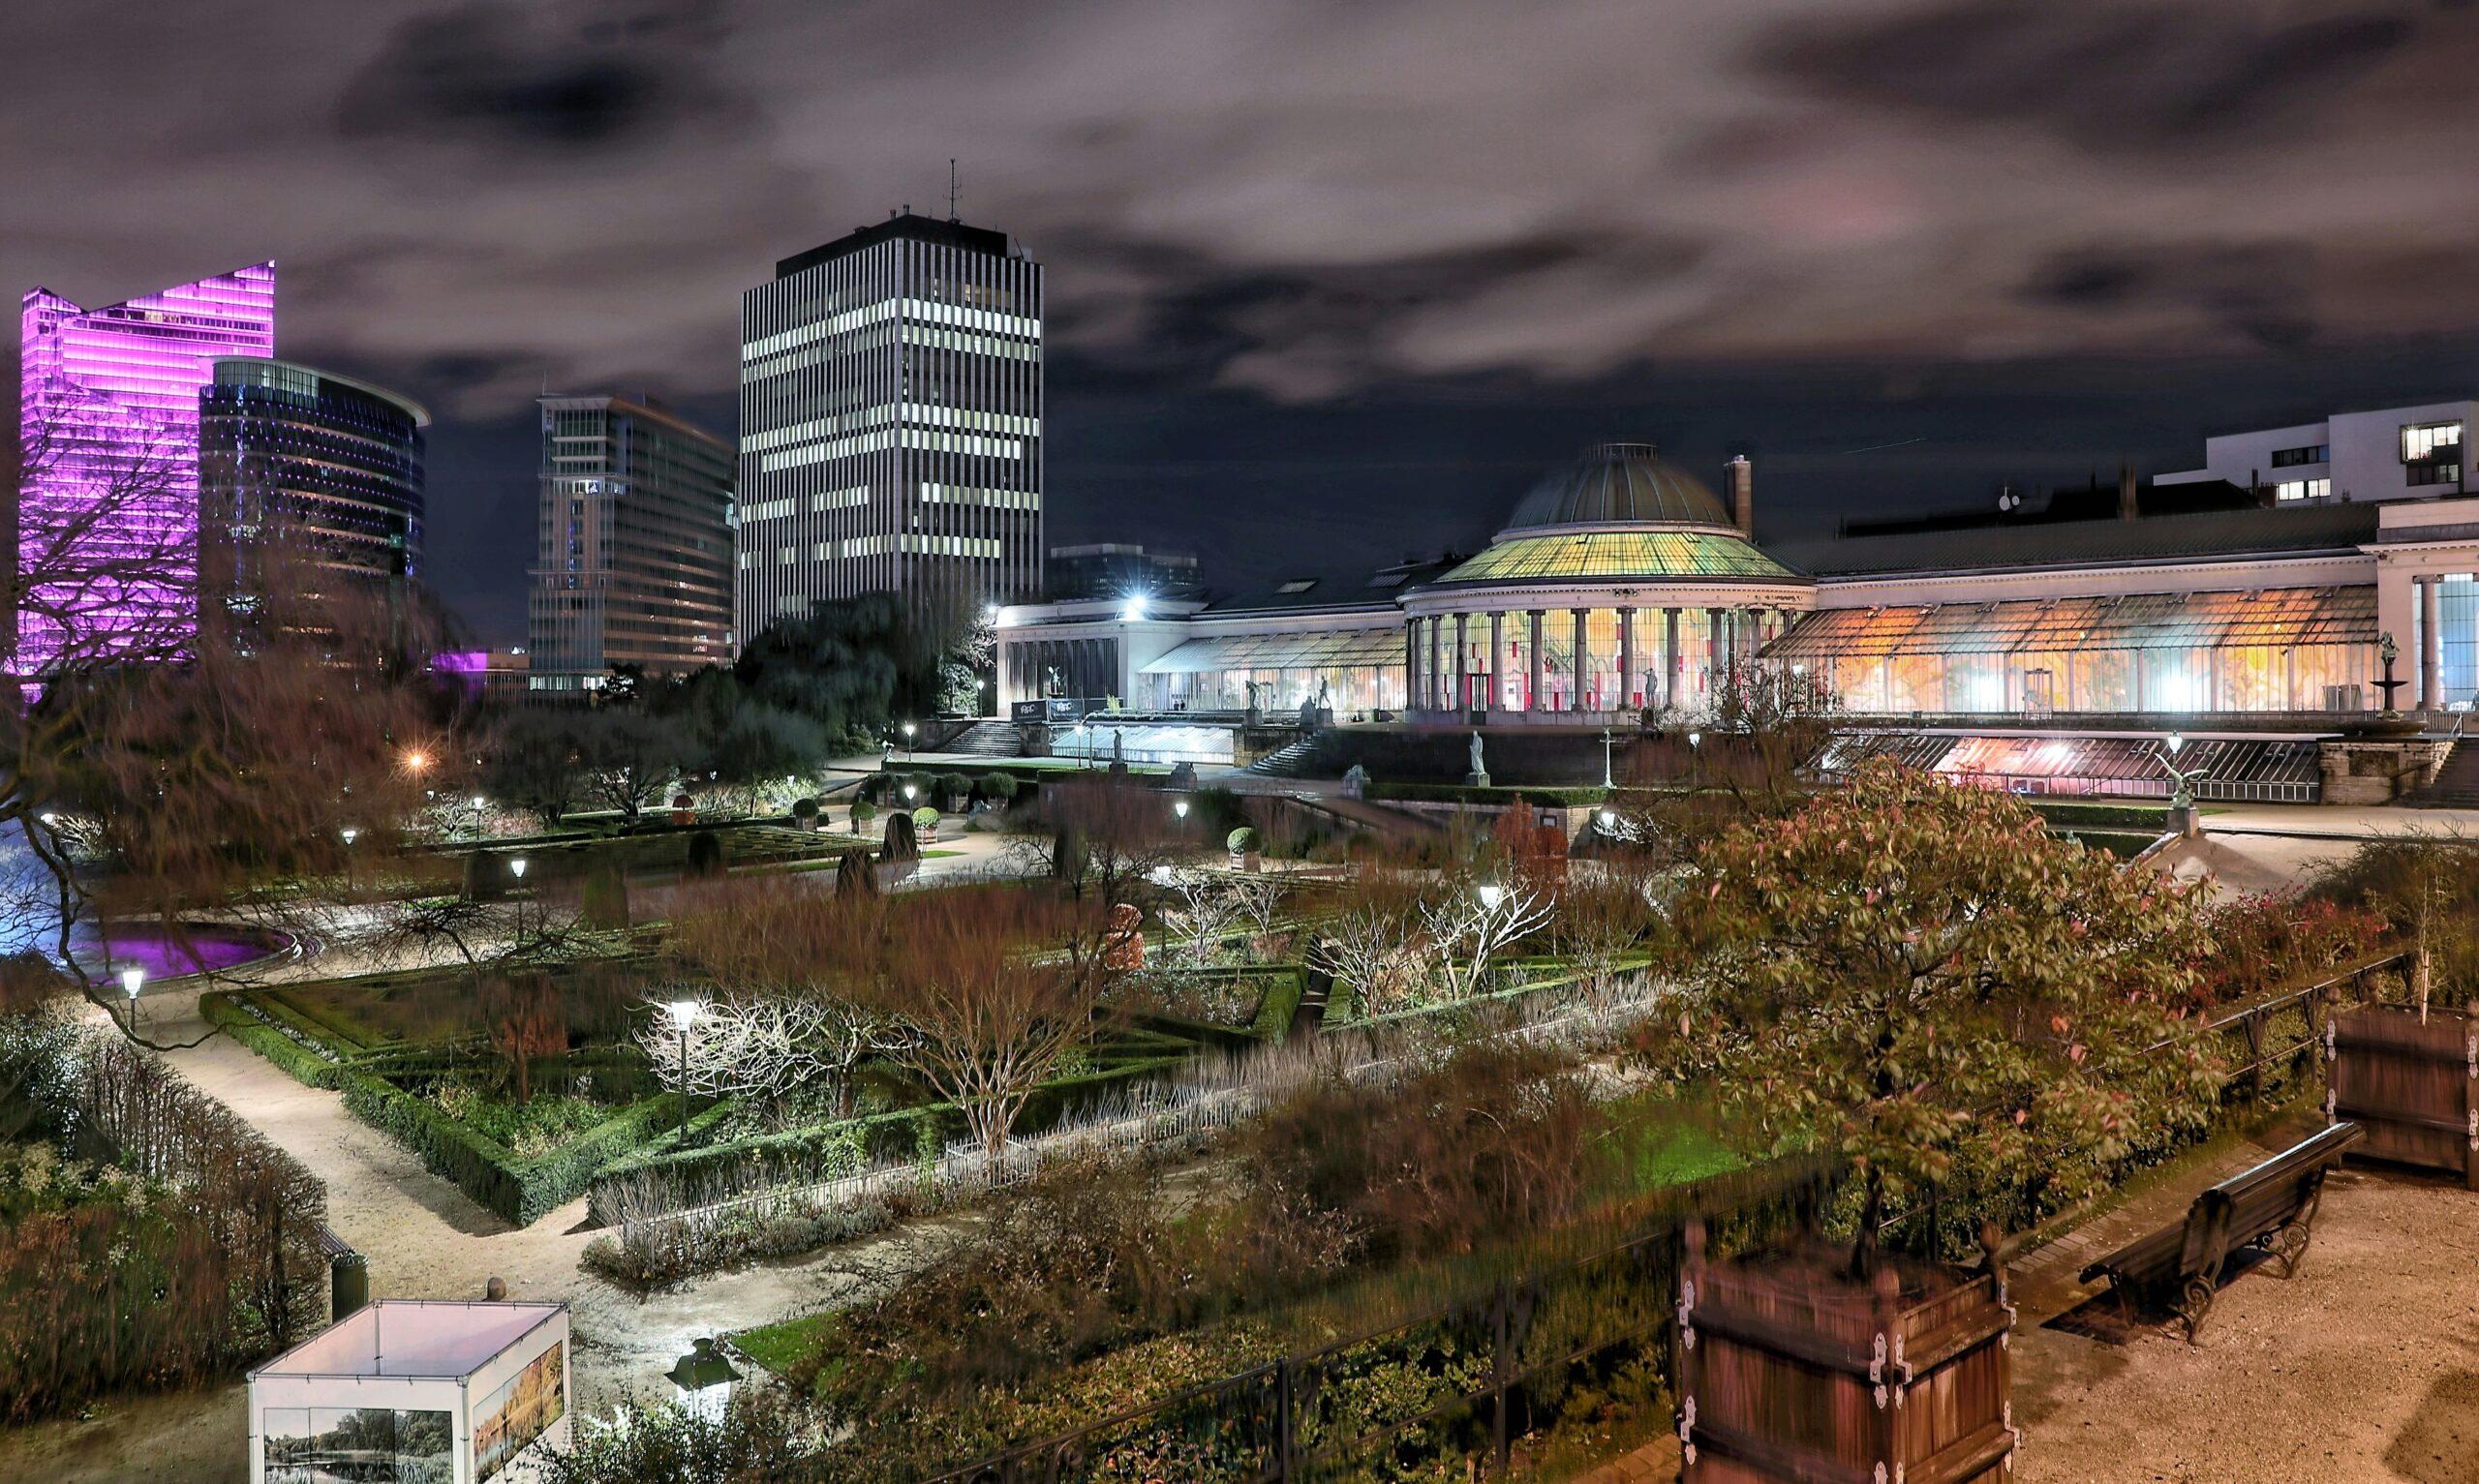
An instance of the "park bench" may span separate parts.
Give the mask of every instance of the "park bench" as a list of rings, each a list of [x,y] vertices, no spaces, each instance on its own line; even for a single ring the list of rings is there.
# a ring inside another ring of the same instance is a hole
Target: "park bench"
[[[2151,1233],[2088,1265],[2079,1276],[2087,1284],[2106,1275],[2129,1321],[2135,1298],[2170,1294],[2169,1307],[2183,1321],[2189,1345],[2212,1306],[2230,1256],[2249,1246],[2261,1248],[2280,1260],[2283,1279],[2291,1277],[2308,1245],[2327,1171],[2339,1163],[2342,1151],[2365,1136],[2359,1125],[2342,1121],[2200,1194],[2181,1223]]]

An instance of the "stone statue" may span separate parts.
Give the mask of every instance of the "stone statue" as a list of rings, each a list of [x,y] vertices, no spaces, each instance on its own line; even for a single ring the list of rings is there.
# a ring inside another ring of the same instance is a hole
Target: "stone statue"
[[[1113,742],[1113,761],[1115,765],[1124,766],[1123,745],[1123,732],[1116,727],[1112,729]]]
[[[2181,771],[2166,754],[2158,754],[2158,760],[2174,785],[2170,803],[2170,808],[2191,810],[2195,804],[2193,785],[2209,777],[2208,770],[2202,768]]]
[[[1362,765],[1355,763],[1346,772],[1341,780],[1341,786],[1344,797],[1352,799],[1363,798],[1368,778],[1366,771]]]
[[[1470,735],[1468,753],[1469,771],[1477,774],[1485,772],[1484,757],[1484,740],[1482,735],[1476,728]]]
[[[1247,710],[1253,711],[1258,709],[1260,682],[1251,680],[1243,681],[1245,689]]]
[[[2398,689],[2408,682],[2395,679],[2394,671],[2400,652],[2399,647],[2390,631],[2380,633],[2378,649],[2383,667],[2383,679],[2375,683],[2382,693],[2382,715],[2389,720],[2399,716],[2395,696]]]
[[[1469,769],[1465,780],[1466,786],[1488,787],[1490,782],[1484,759],[1484,743],[1482,734],[1476,729],[1471,732],[1468,752]]]

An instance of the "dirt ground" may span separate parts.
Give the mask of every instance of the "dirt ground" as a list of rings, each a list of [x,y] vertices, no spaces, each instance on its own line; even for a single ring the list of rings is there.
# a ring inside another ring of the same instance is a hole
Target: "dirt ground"
[[[2343,1172],[2329,1184],[2311,1247],[2292,1281],[2262,1265],[2225,1285],[2193,1348],[2175,1331],[2149,1324],[2127,1333],[2106,1298],[2015,1339],[2014,1419],[2024,1433],[2014,1476],[2022,1484],[2479,1484],[2479,1193],[2409,1177]]]

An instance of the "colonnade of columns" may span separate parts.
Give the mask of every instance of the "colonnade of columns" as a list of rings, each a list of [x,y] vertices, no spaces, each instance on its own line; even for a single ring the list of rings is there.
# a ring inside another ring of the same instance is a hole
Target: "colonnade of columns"
[[[1753,659],[1761,647],[1787,629],[1792,616],[1788,609],[1747,606],[1622,608],[1534,608],[1416,616],[1406,621],[1407,697],[1414,710],[1608,712],[1663,708],[1693,709],[1710,697],[1715,677]]]

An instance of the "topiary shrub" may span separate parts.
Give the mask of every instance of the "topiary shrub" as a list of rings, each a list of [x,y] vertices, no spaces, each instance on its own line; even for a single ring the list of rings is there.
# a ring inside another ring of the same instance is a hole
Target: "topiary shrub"
[[[1022,787],[1019,780],[1011,774],[1001,772],[992,772],[981,778],[979,786],[983,796],[994,807],[1003,807],[1013,802]]]
[[[1251,826],[1241,826],[1231,831],[1226,837],[1226,847],[1235,856],[1262,850],[1262,838],[1258,831]]]
[[[867,797],[856,797],[850,807],[850,821],[856,833],[865,829],[877,813],[877,805]]]
[[[791,810],[792,817],[802,829],[814,829],[821,812],[820,801],[811,797],[804,797],[794,802]]]
[[[889,863],[917,862],[921,856],[912,814],[898,810],[888,814],[879,859]]]
[[[844,851],[840,857],[836,873],[838,895],[851,893],[876,893],[878,887],[874,866],[866,848]]]
[[[580,898],[581,920],[587,928],[597,930],[624,930],[631,925],[629,898],[625,875],[615,866],[606,866],[587,876],[582,885]]]

